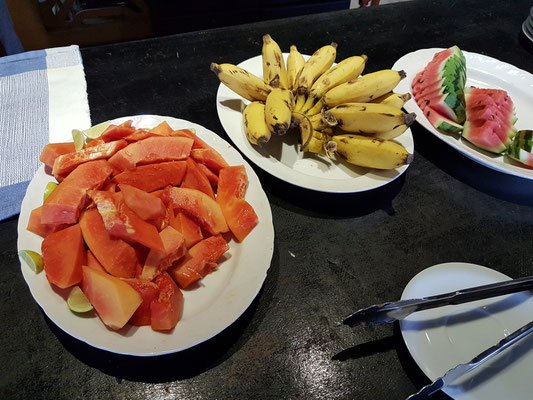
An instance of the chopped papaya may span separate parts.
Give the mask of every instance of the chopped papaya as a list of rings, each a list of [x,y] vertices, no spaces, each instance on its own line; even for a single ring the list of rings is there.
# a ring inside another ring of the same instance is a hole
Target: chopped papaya
[[[197,163],[198,168],[201,170],[208,179],[214,191],[217,191],[218,183],[218,175],[209,169],[206,165]]]
[[[110,235],[115,238],[119,238],[129,243],[139,243],[145,246],[158,251],[164,251],[164,246],[159,234],[155,226],[145,221],[135,214],[125,203],[123,197],[122,192],[113,193],[104,191],[93,190],[88,192],[89,195],[95,203],[104,223],[105,227]]]
[[[218,203],[206,194],[198,190],[194,189],[171,187],[173,188],[169,188],[170,206],[175,210],[183,212],[211,234],[215,235],[222,232],[227,232],[228,228],[220,207]]]
[[[50,225],[69,224],[73,224],[77,222],[79,214],[85,203],[87,190],[99,188],[105,182],[112,172],[112,169],[106,160],[97,160],[84,163],[75,168],[57,187],[48,197],[43,204],[41,219],[41,223]]]
[[[185,246],[188,250],[190,248],[203,239],[202,231],[200,226],[190,218],[182,212],[177,212],[176,214],[171,216],[169,223],[173,228],[182,233],[185,239]],[[171,214],[174,214],[173,210]]]
[[[187,168],[181,187],[187,188],[196,189],[208,195],[214,199],[215,197],[212,187],[207,177],[198,167],[196,162],[191,158],[187,158],[186,162],[187,164]]]
[[[186,288],[212,271],[216,262],[229,248],[227,243],[221,235],[216,235],[203,240],[198,243],[189,250],[187,255],[181,260],[171,266],[168,271],[181,288]]]
[[[164,246],[164,251],[151,250],[146,259],[140,278],[148,280],[151,280],[164,271],[174,262],[183,257],[187,250],[185,246],[185,241],[184,237],[181,233],[170,226],[168,226],[159,233]]]
[[[130,171],[125,171],[113,177],[113,181],[119,184],[127,184],[148,192],[152,192],[158,189],[164,188],[168,186],[177,186],[182,182],[186,169],[186,161],[175,161],[173,162],[166,162],[155,164],[140,166]]]
[[[43,224],[41,221],[42,209],[42,205],[32,210],[28,221],[27,230],[36,234],[44,238],[51,233],[61,230],[69,226],[68,224],[61,224],[57,225],[49,224]]]
[[[158,125],[150,130],[149,131],[149,132],[154,133],[158,135],[165,136],[169,136],[173,131],[173,130],[165,120]]]
[[[162,200],[156,196],[130,185],[122,184],[118,185],[127,206],[141,218],[144,220],[155,220],[164,217],[166,213],[166,209]]]
[[[201,149],[195,149],[191,150],[190,156],[198,163],[203,164],[206,166],[216,174],[223,168],[230,166],[219,153],[215,149],[211,148],[203,148]]]
[[[120,329],[126,324],[143,301],[141,295],[132,287],[127,283],[120,279],[106,273],[83,266],[82,269],[83,274],[82,291],[95,309],[98,315],[105,325],[114,330]]]
[[[138,326],[144,326],[151,325],[151,303],[159,298],[159,288],[156,283],[137,278],[130,278],[128,279],[123,279],[123,281],[130,285],[134,289],[138,292],[142,299],[142,303],[137,309],[128,321],[131,325]]]
[[[258,223],[258,216],[253,208],[244,198],[245,193],[248,181],[244,165],[228,167],[221,169],[219,173],[219,181],[216,201],[220,206],[225,219],[229,228],[239,242],[242,242],[245,238]]]
[[[160,290],[158,299],[153,301],[151,304],[151,326],[153,330],[160,331],[167,331],[173,329],[179,321],[182,312],[183,304],[183,294],[172,278],[165,272],[164,272],[157,276],[154,282],[156,283]]]
[[[104,272],[106,272],[105,268],[104,268],[94,255],[90,250],[87,250],[87,261],[86,266],[92,269],[95,269]]]
[[[76,151],[75,150],[75,146],[73,142],[67,142],[65,143],[50,143],[45,146],[42,151],[40,155],[39,160],[45,164],[48,168],[53,168],[56,158],[62,155]]]
[[[82,232],[83,238],[88,247],[107,272],[114,276],[126,278],[133,278],[136,274],[138,259],[134,248],[124,241],[120,239],[115,239],[110,236],[106,229],[101,216],[96,208],[92,208],[84,211],[81,215],[79,224]]]
[[[102,134],[99,139],[100,139],[106,142],[109,142],[117,140],[122,139],[132,134],[136,129],[130,125],[125,124],[117,125],[110,125]]]
[[[108,160],[117,169],[122,171],[134,169],[138,165],[148,164],[171,161],[184,160],[189,156],[192,146],[193,140],[188,138],[174,137],[158,137],[156,136],[132,143],[125,148],[119,151]]]
[[[84,148],[80,150],[61,155],[55,159],[52,171],[52,175],[66,175],[79,165],[88,161],[103,159],[108,159],[118,151],[129,144],[124,140],[117,140],[114,141]]]
[[[41,245],[42,254],[46,276],[49,282],[61,288],[66,288],[74,285],[78,283],[82,280],[82,266],[86,261],[86,254],[80,226],[76,224],[62,230],[49,234],[43,241]]]

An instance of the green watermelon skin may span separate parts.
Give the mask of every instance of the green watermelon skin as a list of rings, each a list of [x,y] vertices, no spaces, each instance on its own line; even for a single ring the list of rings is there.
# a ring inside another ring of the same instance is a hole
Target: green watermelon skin
[[[463,126],[453,121],[434,110],[430,107],[421,107],[425,116],[435,129],[443,133],[450,134],[461,134],[463,130]]]
[[[473,144],[485,150],[498,154],[506,151],[516,133],[514,126],[516,119],[513,102],[505,91],[497,89],[482,89],[473,87],[465,89],[466,117],[462,136]]]
[[[513,159],[522,163],[530,167],[533,167],[533,130],[520,130],[516,135],[507,150],[507,155]]]
[[[463,92],[466,80],[466,61],[461,51],[456,45],[435,54],[432,60],[427,64],[425,68],[416,75],[413,81],[412,86],[413,97],[423,110],[422,103],[427,107],[428,106],[444,117],[454,122],[461,124],[465,119],[465,113],[464,96]]]

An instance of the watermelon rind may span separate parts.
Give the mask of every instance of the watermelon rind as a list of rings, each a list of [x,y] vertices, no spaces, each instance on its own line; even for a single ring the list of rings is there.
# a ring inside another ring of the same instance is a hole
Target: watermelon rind
[[[466,81],[466,61],[459,47],[455,46],[435,54],[433,58],[420,73],[416,75],[415,79],[412,84],[413,95],[420,107],[422,101],[427,106],[433,109],[443,116],[452,121],[460,124],[465,121],[465,113],[464,88]],[[448,125],[446,129],[452,128]]]
[[[533,167],[533,130],[520,130],[516,135],[507,150],[507,155],[511,158],[522,163],[531,167]]]
[[[446,134],[461,134],[463,130],[463,126],[453,121],[446,117],[429,107],[423,107],[424,114],[433,127],[439,131]]]

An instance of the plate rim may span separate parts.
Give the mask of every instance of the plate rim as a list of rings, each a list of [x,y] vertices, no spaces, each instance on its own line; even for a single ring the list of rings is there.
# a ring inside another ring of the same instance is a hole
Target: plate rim
[[[366,192],[387,185],[403,175],[411,164],[405,165],[392,171],[397,171],[396,175],[390,178],[381,180],[377,180],[376,184],[358,189],[346,184],[349,187],[335,187],[342,182],[354,182],[356,179],[349,178],[345,179],[330,179],[308,175],[291,168],[278,161],[274,164],[282,164],[282,175],[278,174],[271,170],[262,157],[259,157],[247,147],[239,144],[236,138],[244,135],[242,128],[242,124],[239,124],[241,128],[237,134],[233,133],[234,130],[228,126],[228,120],[224,117],[220,100],[221,96],[221,92],[228,91],[234,96],[230,99],[241,99],[245,105],[248,101],[244,99],[227,88],[220,82],[217,90],[215,99],[218,118],[224,130],[235,147],[249,160],[255,165],[276,178],[288,183],[302,188],[325,193],[331,193],[342,194]],[[407,142],[408,151],[415,156],[414,138],[409,127],[402,135]],[[260,54],[242,61],[236,66],[242,67],[251,62],[256,62],[262,57]],[[305,180],[313,179],[315,185],[302,184],[298,178]],[[283,52],[283,57],[286,59],[289,53]],[[306,54],[302,54],[306,60],[310,56]],[[368,169],[369,173],[380,170]]]
[[[412,97],[404,106],[406,110],[417,113],[417,122],[437,138],[478,164],[502,173],[533,181],[533,170],[524,165],[524,167],[516,165],[499,162],[495,162],[481,149],[477,148],[473,148],[469,151],[470,147],[462,143],[463,142],[453,136],[438,132],[428,121],[425,117],[422,111],[415,101],[412,92],[410,76],[423,69],[424,65],[418,65],[414,66],[409,62],[409,58],[422,54],[429,57],[428,62],[432,59],[430,56],[439,51],[445,50],[445,48],[428,48],[418,49],[403,55],[393,65],[392,69],[402,69],[406,68],[406,63],[409,67],[418,69],[412,72],[405,81],[401,81],[399,85],[410,93]],[[530,75],[533,83],[533,74],[530,73],[511,64],[483,54],[462,50],[466,60],[476,58],[498,64],[506,68],[511,68],[524,74]],[[498,157],[507,157],[504,155],[492,155]],[[468,63],[467,65],[467,75],[468,73]]]
[[[248,292],[248,296],[241,300],[241,305],[232,311],[231,315],[223,321],[222,326],[211,329],[209,333],[190,343],[179,345],[172,349],[133,351],[118,350],[95,342],[91,337],[80,337],[64,327],[54,314],[55,310],[50,309],[46,304],[41,304],[34,292],[39,289],[31,285],[30,278],[46,280],[44,271],[37,275],[33,272],[19,259],[21,272],[35,302],[52,322],[64,332],[70,336],[95,348],[117,354],[144,357],[149,357],[177,353],[191,348],[211,339],[233,324],[252,304],[263,286],[272,262],[275,234],[270,203],[256,173],[238,151],[225,140],[214,132],[197,123],[175,117],[150,114],[138,114],[111,119],[110,123],[120,123],[130,119],[153,119],[157,122],[167,121],[170,125],[186,128],[194,128],[199,136],[211,145],[213,141],[217,143],[215,148],[222,153],[230,152],[232,158],[243,164],[248,175],[249,183],[256,186],[253,193],[255,200],[255,207],[261,208],[260,222],[262,226],[261,233],[261,239],[264,245],[261,250],[262,262],[258,264],[260,268],[255,268],[250,280],[256,280],[255,289]],[[42,164],[31,180],[22,202],[21,211],[17,225],[17,251],[21,250],[25,235],[33,243],[39,243],[39,251],[42,238],[26,230],[29,213],[35,206],[30,204],[29,192],[38,174],[44,174],[44,168]],[[168,333],[152,331],[150,325],[141,327],[133,327],[134,331],[141,329],[149,330],[155,334],[169,337],[174,334],[175,330]],[[216,295],[218,299],[231,287],[229,278],[221,292]],[[112,334],[120,335],[120,333],[108,330],[96,314],[94,320]],[[241,245],[232,238],[229,247]],[[65,312],[70,313],[65,302]],[[53,180],[53,176],[45,175]],[[249,190],[245,196],[249,198]],[[238,165],[231,161],[231,165]],[[122,336],[126,340],[130,337]],[[51,284],[49,290],[53,291]]]

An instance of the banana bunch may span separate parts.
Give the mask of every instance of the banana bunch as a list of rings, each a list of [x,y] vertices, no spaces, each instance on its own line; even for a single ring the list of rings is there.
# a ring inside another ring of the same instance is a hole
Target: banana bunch
[[[401,108],[410,98],[410,94],[394,93],[394,89],[405,76],[405,72],[387,69],[363,74],[368,58],[365,54],[348,57],[335,64],[338,44],[333,43],[320,47],[306,61],[295,45],[291,45],[286,62],[279,45],[268,34],[263,36],[262,55],[263,79],[233,64],[211,64],[211,69],[226,86],[250,102],[243,110],[243,128],[250,144],[261,146],[270,141],[272,137],[295,132],[300,136],[300,151],[333,158],[337,155],[349,163],[370,168],[393,169],[411,162],[412,156],[398,143],[392,140],[405,132],[415,119],[415,114],[407,114]]]

